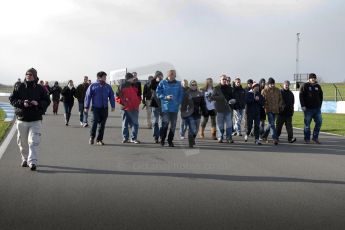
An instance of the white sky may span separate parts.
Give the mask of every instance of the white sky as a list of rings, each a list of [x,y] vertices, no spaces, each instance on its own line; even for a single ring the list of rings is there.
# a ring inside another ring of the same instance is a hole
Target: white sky
[[[292,76],[295,71],[296,43],[296,33],[301,32],[300,55],[300,72],[315,72],[328,82],[345,81],[344,69],[345,53],[345,1],[339,0],[187,0],[55,0],[48,1],[40,0],[16,0],[6,1],[2,0],[0,11],[0,83],[11,84],[19,77],[23,77],[28,68],[35,67],[41,79],[51,81],[55,80],[64,81],[72,79],[79,83],[85,74],[94,79],[98,70],[108,71],[120,68],[142,66],[165,61],[174,65],[180,77],[202,81],[208,77],[218,77],[222,72],[233,77],[239,76],[244,80],[251,78],[258,80],[262,77],[274,77],[277,81],[292,80]]]

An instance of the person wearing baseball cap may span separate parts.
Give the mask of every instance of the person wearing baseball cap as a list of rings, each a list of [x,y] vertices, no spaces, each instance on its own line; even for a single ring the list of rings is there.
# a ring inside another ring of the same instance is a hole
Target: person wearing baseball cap
[[[322,122],[321,108],[323,100],[323,92],[321,86],[316,82],[317,77],[315,73],[309,74],[309,78],[308,82],[302,85],[300,89],[300,102],[302,109],[304,113],[304,138],[305,144],[310,144],[310,138],[311,134],[310,125],[312,118],[315,122],[315,126],[313,131],[313,135],[312,139],[315,144],[320,144],[319,137],[319,133],[321,128]]]

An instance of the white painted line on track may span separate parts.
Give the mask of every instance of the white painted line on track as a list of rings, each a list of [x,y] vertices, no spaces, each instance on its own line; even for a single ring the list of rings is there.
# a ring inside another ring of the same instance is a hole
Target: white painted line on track
[[[0,159],[1,159],[8,146],[14,135],[16,131],[16,123],[14,123],[10,131],[7,135],[5,139],[1,145],[0,148]]]

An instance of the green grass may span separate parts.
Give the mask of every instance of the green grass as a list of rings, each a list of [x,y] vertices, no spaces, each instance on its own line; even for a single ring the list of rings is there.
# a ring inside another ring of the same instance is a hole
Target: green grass
[[[340,135],[345,136],[345,114],[338,114],[324,113],[322,114],[323,122],[321,127],[321,131]],[[293,126],[299,128],[304,128],[304,117],[303,112],[295,112],[293,118]],[[311,129],[314,129],[314,124],[316,123],[312,122]]]
[[[9,128],[10,124],[10,122],[4,122],[5,114],[3,110],[1,108],[0,110],[0,143],[1,143],[6,133],[8,128]]]

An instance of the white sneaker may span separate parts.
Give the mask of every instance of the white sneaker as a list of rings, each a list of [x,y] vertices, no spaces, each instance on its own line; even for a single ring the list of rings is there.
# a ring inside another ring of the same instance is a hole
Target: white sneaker
[[[85,124],[82,122],[80,122],[80,126],[83,126]]]
[[[186,138],[184,136],[180,136],[180,139],[183,140]]]
[[[246,143],[248,140],[248,135],[245,135],[244,140]]]

